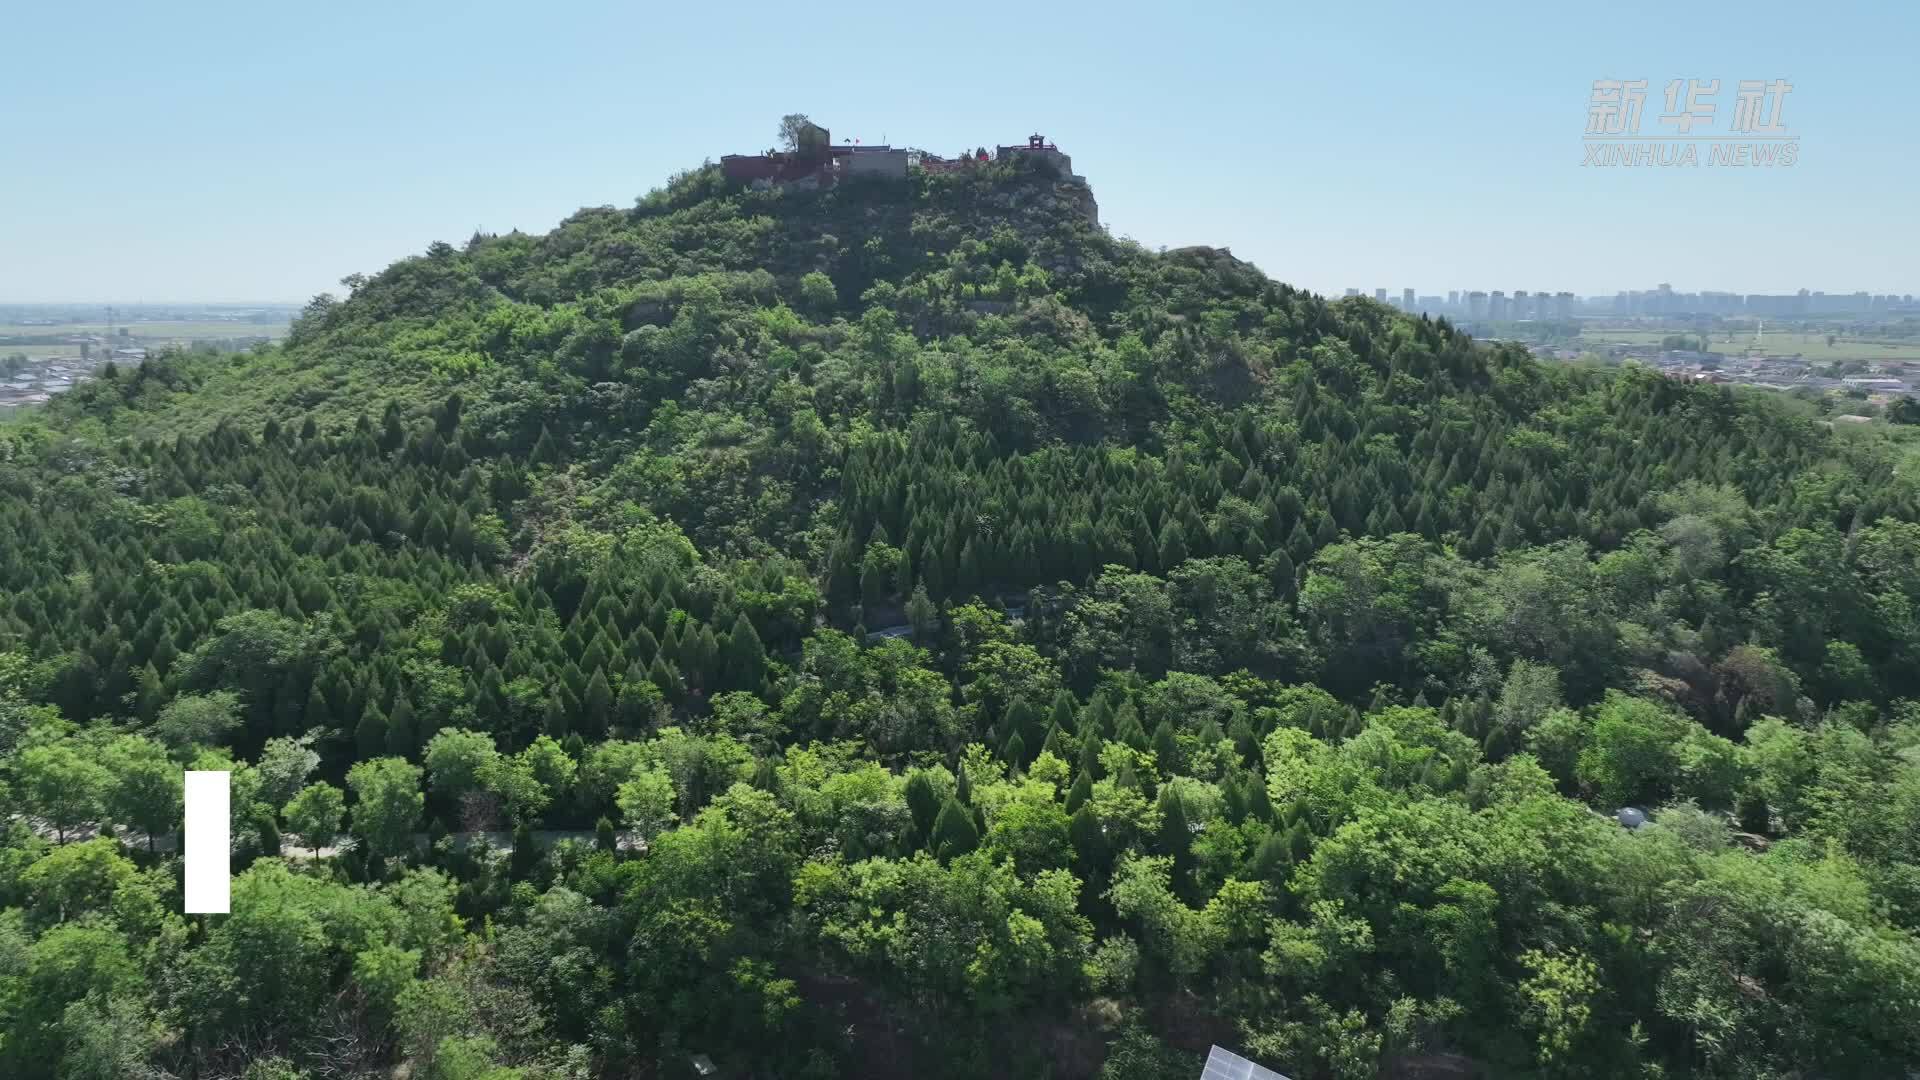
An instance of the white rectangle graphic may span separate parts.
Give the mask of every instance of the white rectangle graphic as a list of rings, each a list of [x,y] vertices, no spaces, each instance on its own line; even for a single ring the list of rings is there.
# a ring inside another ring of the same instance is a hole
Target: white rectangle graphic
[[[230,773],[226,771],[187,771],[185,775],[184,866],[184,909],[186,913],[230,913]]]

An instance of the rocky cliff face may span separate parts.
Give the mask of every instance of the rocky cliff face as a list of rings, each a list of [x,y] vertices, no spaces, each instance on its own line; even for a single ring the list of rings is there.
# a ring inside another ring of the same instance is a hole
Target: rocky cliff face
[[[1042,227],[1055,221],[1072,218],[1079,218],[1094,226],[1099,224],[1097,203],[1090,186],[1082,177],[1066,177],[1049,181],[1041,180],[1006,185],[998,189],[987,201],[1036,227]]]

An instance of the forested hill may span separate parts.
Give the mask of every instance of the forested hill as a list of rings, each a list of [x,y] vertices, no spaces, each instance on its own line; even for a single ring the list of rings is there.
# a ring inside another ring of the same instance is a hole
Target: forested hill
[[[0,1074],[27,1077],[409,1077],[432,1080],[692,1075],[698,1053],[732,1076],[1193,1077],[1209,1041],[1295,1076],[1894,1077],[1920,1064],[1920,493],[1873,434],[1831,431],[1782,398],[1534,361],[1360,298],[1334,302],[1278,284],[1220,248],[1150,252],[1099,229],[1085,187],[1037,168],[997,166],[812,192],[732,190],[707,166],[624,209],[583,210],[551,232],[444,243],[310,304],[285,344],[239,357],[176,353],[82,386],[0,435],[0,935]],[[233,770],[236,847],[233,915],[183,918],[173,837],[183,767]]]

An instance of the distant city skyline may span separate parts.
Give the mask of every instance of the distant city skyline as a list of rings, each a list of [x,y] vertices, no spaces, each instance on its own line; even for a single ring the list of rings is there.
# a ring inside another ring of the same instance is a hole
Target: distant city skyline
[[[1825,315],[1875,315],[1920,317],[1920,303],[1912,293],[1834,292],[1802,288],[1790,293],[1741,293],[1728,290],[1681,291],[1664,282],[1651,288],[1581,295],[1568,290],[1448,289],[1444,295],[1423,293],[1404,285],[1396,296],[1386,287],[1374,286],[1373,299],[1404,311],[1498,321],[1537,319],[1566,319],[1581,315],[1676,316],[1718,315],[1787,317]],[[1345,287],[1343,297],[1364,295],[1359,287]]]
[[[115,306],[131,309],[181,307],[301,307],[313,297],[248,297],[198,299],[166,298],[88,297],[42,300],[19,300],[0,294],[0,308],[74,308]],[[1311,290],[1334,300],[1342,296],[1366,295],[1400,308],[1410,298],[1417,304],[1431,302],[1451,305],[1463,303],[1470,292],[1542,295],[1541,290],[1505,290],[1452,288],[1430,293],[1416,286],[1395,285]],[[1758,297],[1786,299],[1798,296],[1850,301],[1864,298],[1874,300],[1892,299],[1904,304],[1920,304],[1920,292],[1869,289],[1832,291],[1802,287],[1786,293],[1758,293],[1716,288],[1674,289],[1668,286],[1672,296],[1744,299]],[[1577,303],[1612,301],[1621,296],[1657,295],[1662,286],[1657,285],[1590,292],[1547,290],[1544,295],[1554,296],[1568,291]],[[1809,310],[1808,314],[1832,313],[1857,309],[1828,306]],[[338,295],[344,291],[337,286],[330,290]],[[1697,313],[1713,313],[1708,309]]]

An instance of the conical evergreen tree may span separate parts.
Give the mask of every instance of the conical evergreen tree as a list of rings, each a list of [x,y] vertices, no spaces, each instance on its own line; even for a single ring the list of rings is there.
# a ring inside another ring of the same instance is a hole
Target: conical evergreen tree
[[[1291,855],[1291,861],[1297,863],[1310,856],[1312,849],[1312,839],[1305,822],[1296,822],[1287,829],[1285,836],[1286,845]]]
[[[1096,738],[1089,737],[1083,740],[1082,751],[1078,762],[1077,771],[1080,776],[1095,780],[1103,778],[1103,774],[1099,756],[1100,744]]]
[[[1024,699],[1015,698],[1008,706],[1002,720],[1000,732],[1003,736],[1021,735],[1023,742],[1037,741],[1041,734],[1035,730],[1037,724],[1035,712]]]
[[[363,710],[355,732],[356,746],[362,759],[378,757],[387,753],[388,733],[388,720],[376,701],[369,701]]]
[[[1228,737],[1233,743],[1244,764],[1250,767],[1258,763],[1260,752],[1259,737],[1250,718],[1242,714],[1235,717],[1228,732]]]
[[[614,719],[615,711],[614,695],[603,671],[595,670],[587,686],[583,701],[584,719],[587,732],[597,739],[603,737]]]
[[[1091,735],[1103,739],[1111,734],[1111,721],[1113,714],[1113,707],[1111,701],[1105,691],[1095,694],[1079,718],[1079,725],[1074,731],[1082,736]]]
[[[1278,883],[1292,866],[1292,856],[1286,836],[1278,832],[1268,832],[1256,848],[1247,868],[1248,877],[1253,880]]]
[[[929,845],[933,853],[943,861],[971,852],[978,846],[980,835],[972,814],[956,799],[949,798],[935,820]]]
[[[1069,834],[1075,851],[1079,876],[1086,878],[1104,877],[1108,870],[1109,846],[1101,823],[1090,805],[1083,805],[1070,817]]]
[[[393,756],[406,758],[412,756],[417,748],[413,706],[405,692],[396,695],[392,710],[387,719],[386,738],[386,752]]]
[[[1224,817],[1229,823],[1237,826],[1245,821],[1249,810],[1245,785],[1235,778],[1230,778],[1220,785]]]
[[[1246,787],[1249,817],[1255,820],[1269,822],[1273,820],[1274,814],[1267,786],[1256,777],[1253,782]]]
[[[1511,742],[1507,726],[1503,724],[1494,724],[1483,744],[1483,757],[1490,762],[1498,762],[1504,760],[1511,752]]]
[[[721,684],[733,690],[759,692],[764,679],[766,651],[753,623],[743,614],[737,616],[727,637],[722,664]]]
[[[324,730],[332,728],[334,719],[332,711],[317,679],[309,689],[302,717],[302,725],[309,730],[317,728]]]
[[[1170,572],[1188,559],[1188,549],[1185,531],[1177,520],[1168,520],[1162,529],[1158,541],[1158,551],[1157,556],[1160,569],[1164,572]]]
[[[916,772],[907,781],[904,792],[912,820],[915,838],[922,842],[929,838],[936,818],[942,806],[942,801],[925,773]]]
[[[144,723],[151,723],[157,715],[164,697],[164,689],[158,673],[151,662],[142,667],[135,684],[135,714]]]
[[[651,719],[651,704],[657,697],[654,688],[638,663],[628,668],[617,699],[616,722],[628,732],[637,732],[644,728]]]
[[[664,648],[662,654],[656,656],[649,670],[649,679],[660,691],[665,700],[669,703],[677,705],[682,697],[682,688],[677,673],[667,664]]]
[[[1314,534],[1314,545],[1316,549],[1327,547],[1339,541],[1340,535],[1339,527],[1331,515],[1323,514],[1320,518]]]
[[[1050,711],[1050,723],[1066,734],[1073,734],[1077,732],[1076,704],[1071,692],[1063,689],[1056,693]]]
[[[1121,706],[1114,720],[1115,741],[1119,741],[1136,750],[1146,752],[1152,749],[1152,744],[1137,714],[1130,703]]]
[[[1267,568],[1269,581],[1275,595],[1283,599],[1291,600],[1295,596],[1296,584],[1296,568],[1293,560],[1286,549],[1277,549],[1270,556]]]
[[[1001,757],[1016,768],[1023,768],[1027,764],[1025,744],[1017,730],[1007,738]]]
[[[1172,786],[1164,786],[1158,800],[1161,822],[1156,845],[1161,854],[1173,856],[1177,875],[1184,869],[1191,869],[1192,859],[1190,850],[1192,838],[1184,801]]]
[[[558,446],[550,431],[543,425],[540,433],[532,449],[529,459],[538,464],[550,464],[556,462],[559,457]]]
[[[1496,545],[1496,533],[1490,519],[1483,517],[1461,552],[1466,558],[1479,560],[1486,558],[1494,552]]]
[[[1057,724],[1050,724],[1042,743],[1041,752],[1051,754],[1064,763],[1071,760],[1071,751],[1069,741]]]
[[[1179,771],[1181,763],[1181,756],[1178,743],[1170,720],[1162,720],[1156,727],[1151,740],[1151,750],[1155,754],[1158,767],[1163,774],[1169,774]]]
[[[1083,770],[1070,788],[1065,805],[1066,811],[1071,814],[1077,811],[1087,802],[1091,795],[1093,782],[1092,776]]]

